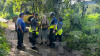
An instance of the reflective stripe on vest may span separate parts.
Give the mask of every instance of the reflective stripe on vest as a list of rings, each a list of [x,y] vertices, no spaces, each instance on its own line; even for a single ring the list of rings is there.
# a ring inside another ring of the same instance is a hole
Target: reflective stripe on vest
[[[36,34],[39,34],[38,30],[38,26],[36,29],[37,30]]]
[[[50,29],[54,29],[55,27],[55,25],[51,25],[50,28]],[[57,31],[57,26],[56,29]]]
[[[31,26],[30,25],[29,32],[32,32]]]
[[[29,31],[29,32],[34,33],[33,31],[35,30],[33,28],[32,30],[30,26]],[[39,32],[37,31],[36,34],[39,34]],[[38,30],[38,28],[38,27],[35,29]]]
[[[57,31],[55,35],[58,35],[56,34],[61,35],[62,35],[63,30],[61,29]]]

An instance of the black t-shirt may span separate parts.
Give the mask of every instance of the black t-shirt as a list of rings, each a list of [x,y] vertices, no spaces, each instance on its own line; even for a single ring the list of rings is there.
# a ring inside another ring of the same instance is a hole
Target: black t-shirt
[[[31,20],[33,17],[34,16],[30,16],[28,19],[29,22],[31,22]],[[29,25],[31,25],[30,23]]]
[[[31,20],[33,17],[34,16],[30,16],[28,19],[29,22],[31,22]]]

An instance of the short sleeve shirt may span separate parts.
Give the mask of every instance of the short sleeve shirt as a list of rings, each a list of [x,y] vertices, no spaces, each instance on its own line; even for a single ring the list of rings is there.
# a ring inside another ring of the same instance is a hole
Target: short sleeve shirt
[[[57,24],[57,20],[56,17],[53,17],[52,21],[51,19],[51,24],[49,25],[53,25]]]
[[[34,16],[30,16],[28,19],[29,22],[31,22],[31,20],[33,17]]]
[[[26,26],[24,22],[21,22],[21,27],[24,33],[26,30]]]
[[[29,22],[31,22],[31,20],[33,17],[34,16],[30,16],[28,19]],[[30,23],[30,25],[31,25],[31,24]]]
[[[19,18],[18,18],[16,22],[17,26],[17,30],[18,29],[18,25],[21,25],[21,22],[23,22],[23,19]]]
[[[23,23],[23,19],[19,18],[17,19],[17,31],[20,32],[22,31],[18,28],[19,24],[20,25],[23,31],[24,32],[25,32],[25,28],[26,26],[24,22]]]

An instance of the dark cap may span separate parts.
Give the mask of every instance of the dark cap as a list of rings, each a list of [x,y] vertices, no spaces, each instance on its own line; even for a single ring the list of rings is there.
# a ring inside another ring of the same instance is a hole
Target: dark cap
[[[55,16],[55,14],[56,13],[52,12],[51,11],[50,16]]]
[[[35,16],[38,16],[38,14],[35,14]]]
[[[32,14],[36,14],[34,13],[36,12],[32,13]]]
[[[24,13],[20,13],[19,16],[24,15]]]
[[[60,19],[58,20],[63,21],[63,18],[61,17],[58,18]]]

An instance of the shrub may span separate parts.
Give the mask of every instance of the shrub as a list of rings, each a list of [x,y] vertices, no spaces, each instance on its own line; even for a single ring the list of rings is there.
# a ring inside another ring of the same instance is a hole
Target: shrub
[[[7,28],[8,27],[6,23],[4,23],[0,22],[0,56],[6,56],[8,54],[10,50],[10,46],[9,46],[6,38],[5,35],[3,28]]]
[[[67,36],[63,36],[63,41],[66,42],[67,42],[68,49],[69,48],[71,48],[73,50],[85,50],[84,55],[87,56],[94,56],[92,55],[96,56],[100,56],[99,51],[100,53],[100,40],[99,42],[100,38],[100,35],[99,37],[100,33],[100,18],[99,14],[89,14],[91,15],[86,15],[85,18],[80,20],[80,18],[81,17],[77,16],[79,19],[81,26],[82,24],[82,29],[80,30],[77,28],[73,28],[71,31],[69,26],[69,28],[64,25],[63,27],[64,33],[69,32],[69,35]],[[91,53],[91,49],[87,47],[89,46],[87,46],[89,43],[92,44],[98,43],[98,48],[96,48],[94,53]],[[68,26],[72,25],[67,23],[69,23],[67,19],[65,20],[67,20],[64,24],[68,25],[66,24],[70,25]],[[65,18],[67,18],[69,17],[65,15],[64,19]],[[74,19],[74,16],[73,17]],[[82,34],[79,34],[80,33]]]

